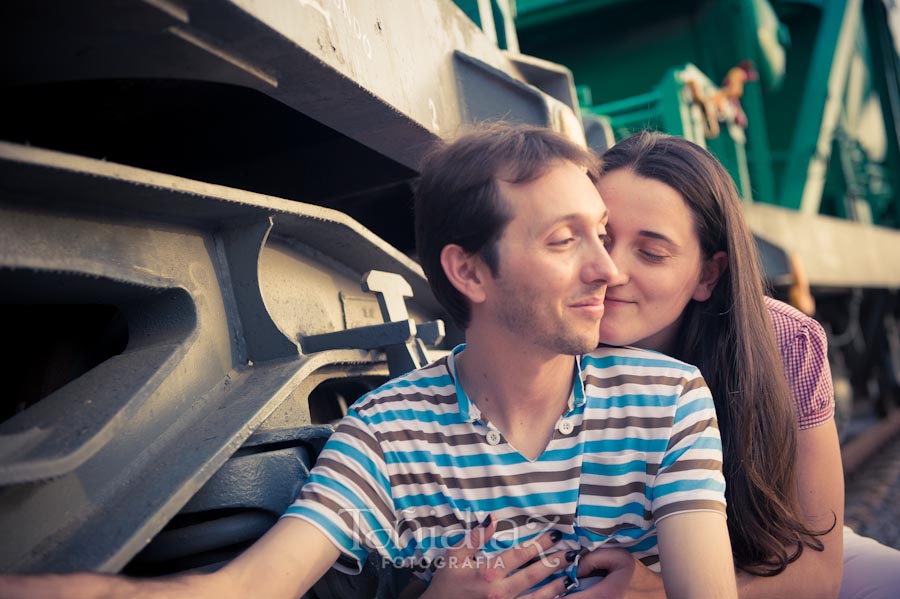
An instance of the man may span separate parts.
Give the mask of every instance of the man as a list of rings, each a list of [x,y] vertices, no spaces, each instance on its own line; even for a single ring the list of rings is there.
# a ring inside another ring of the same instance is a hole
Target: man
[[[665,357],[629,349],[597,348],[606,285],[619,274],[605,249],[607,211],[594,185],[595,157],[548,130],[524,126],[483,126],[436,150],[426,159],[416,197],[416,236],[421,261],[437,298],[466,332],[468,342],[437,362],[385,384],[356,402],[324,449],[299,499],[262,539],[218,573],[142,581],[85,574],[6,580],[10,594],[84,596],[299,597],[331,566],[356,571],[369,551],[415,570],[429,585],[426,595],[480,597],[552,597],[578,586],[580,556],[600,546],[625,547],[653,568],[661,565],[668,595],[736,597],[725,519],[720,446],[711,398],[696,369]]]

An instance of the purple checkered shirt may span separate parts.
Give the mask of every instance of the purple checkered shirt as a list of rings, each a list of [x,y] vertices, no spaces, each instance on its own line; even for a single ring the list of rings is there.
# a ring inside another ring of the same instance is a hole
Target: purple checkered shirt
[[[785,303],[766,297],[765,304],[773,324],[777,344],[781,353],[783,364],[795,402],[799,429],[809,429],[824,423],[834,416],[834,394],[830,369],[827,358],[827,341],[825,332],[818,322]]]

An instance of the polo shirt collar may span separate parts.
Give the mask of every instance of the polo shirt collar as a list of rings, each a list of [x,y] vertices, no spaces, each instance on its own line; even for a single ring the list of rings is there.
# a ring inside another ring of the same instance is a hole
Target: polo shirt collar
[[[479,409],[469,398],[462,386],[456,372],[456,357],[465,350],[467,344],[463,343],[455,347],[448,356],[447,364],[450,375],[454,382],[458,406],[462,420],[468,422],[473,422],[481,419],[481,413]],[[576,356],[573,374],[573,382],[572,391],[568,403],[569,411],[579,408],[585,404],[585,395],[583,379],[584,375],[581,366],[581,356]]]

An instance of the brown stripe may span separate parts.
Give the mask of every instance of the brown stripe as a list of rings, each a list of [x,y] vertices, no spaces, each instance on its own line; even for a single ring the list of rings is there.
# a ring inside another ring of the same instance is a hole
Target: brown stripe
[[[722,472],[722,463],[720,460],[704,459],[695,459],[693,460],[680,460],[666,468],[666,473],[680,472],[685,471],[713,471]]]
[[[715,511],[725,514],[726,509],[723,503],[711,500],[696,499],[698,500],[686,500],[671,504],[666,505],[652,514],[653,518],[657,521],[663,517],[672,513],[696,511]]]
[[[432,445],[444,446],[448,445],[454,449],[469,445],[476,446],[486,442],[485,435],[477,433],[463,433],[455,435],[447,434],[440,431],[433,432],[405,429],[393,431],[375,431],[374,436],[380,443],[415,441],[420,441]]]
[[[574,525],[574,515],[547,514],[535,515],[520,514],[509,518],[497,519],[496,533],[500,533],[525,527],[544,526],[549,530],[556,526],[566,527]],[[408,530],[412,531],[436,527],[445,531],[462,526],[467,529],[473,527],[478,522],[463,522],[452,512],[440,517],[428,515],[399,522],[398,530],[402,532]]]
[[[320,457],[316,464],[316,468],[320,464],[339,476],[327,475],[329,479],[340,481],[347,481],[357,486],[366,496],[361,498],[365,504],[379,512],[389,522],[394,520],[394,511],[393,506],[386,505],[381,497],[377,492],[377,489],[373,489],[370,481],[362,477],[356,469],[346,464],[338,462],[333,459],[326,457]]]
[[[432,515],[409,519],[405,518],[401,518],[397,523],[397,528],[398,532],[401,536],[408,531],[415,536],[415,532],[421,529],[438,528],[442,534],[446,534],[456,528],[461,526],[465,529],[471,528],[475,523],[470,523],[462,522],[453,511],[440,517]]]
[[[356,541],[362,543],[368,535],[355,533],[364,533],[368,528],[358,524],[361,519],[357,511],[348,509],[346,506],[336,503],[329,497],[304,487],[301,491],[301,499],[308,500],[312,502],[320,504],[339,517],[345,527],[345,532],[350,531],[350,536]],[[386,521],[391,522],[393,518],[389,517]]]
[[[717,422],[714,417],[696,422],[689,427],[681,430],[671,435],[668,442],[666,452],[677,446],[681,441],[690,436],[701,435],[708,429],[714,429],[718,430]]]
[[[589,374],[585,374],[585,384],[601,389],[606,389],[627,384],[644,385],[655,384],[678,388],[684,383],[685,379],[680,376],[644,375],[631,373],[629,374],[619,374],[601,378],[595,375]]]
[[[487,476],[466,478],[442,477],[436,472],[430,472],[414,473],[404,472],[391,475],[390,482],[393,488],[401,484],[420,485],[426,485],[434,483],[444,485],[448,488],[455,489],[471,490],[510,487],[521,487],[523,484],[521,476],[512,475],[508,476]],[[579,477],[580,471],[579,466],[561,471],[549,471],[529,473],[526,484],[537,483],[551,483],[564,482]]]
[[[596,430],[601,430],[624,429],[629,427],[633,427],[643,429],[670,429],[672,425],[674,416],[658,417],[648,417],[628,416],[619,418],[602,418],[586,419],[585,425],[585,429],[589,431]]]
[[[383,464],[384,460],[382,447],[378,441],[372,437],[369,430],[361,428],[355,423],[351,424],[343,421],[338,427],[335,434],[339,433],[347,436],[360,442],[368,448],[371,453],[378,457]]]
[[[611,536],[622,530],[638,528],[633,524],[627,523],[618,523],[609,528],[587,527],[591,532],[607,536]],[[604,545],[605,546],[618,545],[622,544],[618,539],[608,539]],[[646,522],[650,522],[651,521],[645,517]]]
[[[682,392],[682,395],[684,395],[691,391],[703,388],[709,388],[702,376],[698,376],[692,379],[684,381]]]
[[[454,390],[447,394],[406,393],[402,394],[386,395],[378,397],[370,397],[362,402],[358,402],[353,405],[353,409],[362,416],[369,416],[370,412],[375,413],[379,413],[392,404],[397,404],[411,402],[417,402],[435,406],[457,405],[457,399]]]
[[[658,563],[659,561],[659,554],[647,556],[638,559],[643,565],[648,567]]]
[[[595,497],[623,497],[630,494],[635,493],[645,494],[646,486],[644,482],[635,481],[624,485],[615,486],[599,485],[590,485],[582,484],[580,488],[580,496],[587,495]],[[645,475],[641,474],[642,478]]]

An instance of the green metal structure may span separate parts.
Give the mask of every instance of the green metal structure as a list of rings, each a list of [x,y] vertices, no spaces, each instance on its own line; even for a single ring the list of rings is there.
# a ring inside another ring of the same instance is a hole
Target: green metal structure
[[[900,376],[900,338],[898,334],[900,259],[900,61],[883,0],[690,0],[675,2],[652,0],[517,0],[515,11],[520,51],[563,64],[572,70],[588,142],[597,152],[640,129],[649,128],[688,138],[716,155],[732,175],[745,203],[746,216],[763,249],[778,249],[804,269],[819,307],[816,315],[832,334],[833,368],[857,400],[872,397],[883,411],[896,395]],[[766,264],[770,281],[784,297],[795,274],[776,262]]]
[[[0,570],[7,572],[90,571],[148,576],[219,567],[266,531],[292,500],[346,405],[389,377],[444,353],[464,336],[448,322],[415,260],[411,203],[419,159],[429,145],[477,121],[502,119],[552,128],[600,150],[638,129],[648,126],[692,139],[717,154],[737,181],[772,284],[783,294],[794,276],[786,256],[800,257],[831,340],[833,370],[858,405],[886,408],[900,389],[900,84],[900,64],[882,0],[6,0],[0,4],[0,317],[4,335],[0,413]],[[330,573],[306,596],[310,599],[392,598],[403,581],[378,560],[369,560],[359,578]],[[742,61],[752,61],[759,78],[745,82],[739,106],[723,97],[723,81]]]

